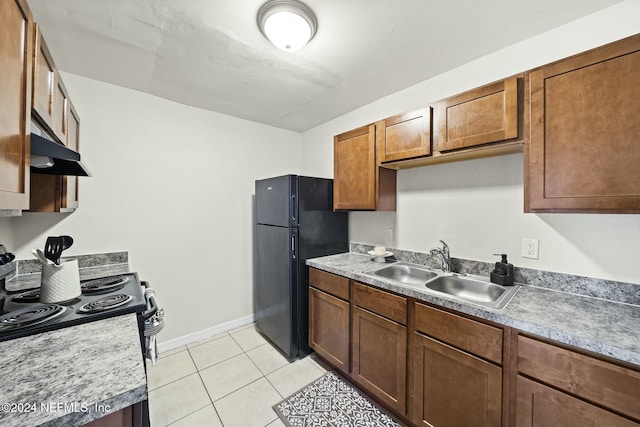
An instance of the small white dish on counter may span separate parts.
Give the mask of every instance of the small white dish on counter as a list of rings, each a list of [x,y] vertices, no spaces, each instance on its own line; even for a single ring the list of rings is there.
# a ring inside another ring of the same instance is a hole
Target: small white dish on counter
[[[386,262],[385,258],[394,255],[393,252],[386,251],[384,255],[378,255],[373,251],[368,251],[368,254],[375,257],[374,258],[373,261],[375,262],[384,263]]]

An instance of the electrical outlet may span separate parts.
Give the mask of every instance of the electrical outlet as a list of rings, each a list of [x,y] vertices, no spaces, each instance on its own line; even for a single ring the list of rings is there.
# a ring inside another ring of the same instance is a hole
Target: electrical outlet
[[[522,249],[521,254],[523,258],[538,259],[539,245],[539,239],[532,239],[526,238],[522,240]]]
[[[396,229],[392,227],[391,227],[387,229],[387,243],[389,246],[393,246],[395,245],[396,233]]]

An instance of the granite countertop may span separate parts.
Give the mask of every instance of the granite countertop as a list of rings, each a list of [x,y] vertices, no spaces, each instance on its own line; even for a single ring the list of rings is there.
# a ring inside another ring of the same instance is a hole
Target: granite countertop
[[[0,343],[0,426],[42,425],[47,426],[78,426],[146,399],[147,385],[136,314],[129,314],[7,341]]]
[[[452,309],[576,347],[640,366],[640,340],[637,329],[640,322],[640,306],[622,303],[527,285],[522,285],[504,309],[491,309],[438,295],[434,293],[381,278],[373,277],[363,273],[382,265],[371,260],[371,256],[355,253],[345,253],[307,260],[307,265],[387,290]]]
[[[114,254],[85,255],[74,257],[62,257],[63,262],[74,259],[78,259],[79,263],[79,272],[80,280],[85,280],[104,277],[126,273],[130,272],[127,259],[120,259],[125,257],[124,253],[112,253]],[[12,292],[16,292],[40,287],[41,281],[41,266],[39,262],[34,260],[20,260],[20,272],[7,280],[5,286],[8,291]]]

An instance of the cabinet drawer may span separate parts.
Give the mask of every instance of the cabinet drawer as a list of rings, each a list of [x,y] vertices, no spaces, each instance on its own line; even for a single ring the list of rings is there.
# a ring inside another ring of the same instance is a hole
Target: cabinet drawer
[[[309,268],[309,285],[322,290],[332,295],[347,301],[349,300],[349,279],[345,277],[340,276],[313,268]]]
[[[401,324],[406,326],[407,320],[407,299],[360,283],[355,283],[353,290],[353,300],[354,304]]]
[[[640,372],[629,369],[566,349],[538,341],[534,339],[518,335],[517,347],[518,351],[517,366],[519,372],[561,389],[571,394],[588,400],[640,420]]]
[[[418,303],[415,304],[415,329],[434,338],[496,363],[502,364],[502,350],[503,330],[498,328]]]

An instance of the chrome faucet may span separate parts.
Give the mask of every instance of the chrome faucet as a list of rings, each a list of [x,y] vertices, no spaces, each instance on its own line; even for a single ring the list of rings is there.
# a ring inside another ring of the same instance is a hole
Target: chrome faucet
[[[451,266],[450,253],[449,246],[442,240],[440,240],[443,246],[442,248],[435,248],[430,251],[431,255],[439,255],[442,265],[442,271],[447,272],[451,272]]]

